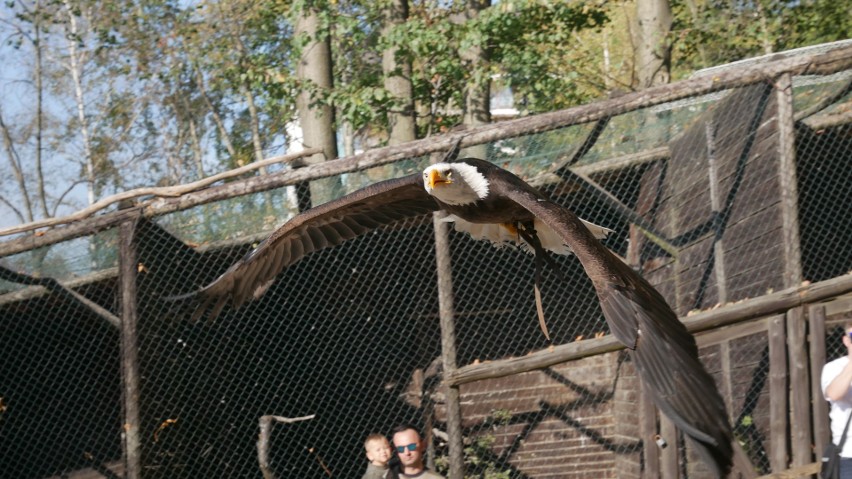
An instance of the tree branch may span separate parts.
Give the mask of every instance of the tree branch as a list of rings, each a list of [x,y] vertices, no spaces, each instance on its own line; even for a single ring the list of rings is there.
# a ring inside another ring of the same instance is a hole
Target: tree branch
[[[257,445],[259,466],[262,472],[264,479],[274,479],[275,475],[269,465],[269,443],[272,423],[276,422],[288,424],[313,419],[315,415],[292,418],[288,418],[274,415],[264,415],[259,418],[259,427],[260,431]]]
[[[319,149],[307,149],[296,153],[269,158],[260,162],[256,162],[187,184],[168,187],[143,187],[123,192],[103,199],[73,214],[59,218],[53,218],[8,228],[0,229],[0,236],[4,236],[50,226],[69,223],[83,219],[115,203],[125,200],[143,196],[176,197],[205,187],[222,180],[234,177],[253,170],[277,163],[286,163],[302,157],[318,153]]]

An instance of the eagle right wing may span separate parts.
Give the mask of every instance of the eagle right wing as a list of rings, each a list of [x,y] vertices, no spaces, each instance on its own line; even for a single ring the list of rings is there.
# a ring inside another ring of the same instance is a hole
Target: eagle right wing
[[[535,196],[527,188],[513,187],[505,193],[557,232],[581,262],[596,290],[602,310],[612,333],[629,351],[644,386],[659,409],[683,431],[718,477],[725,477],[731,469],[733,457],[733,437],[723,400],[712,377],[702,365],[695,340],[664,299],[650,284],[603,246],[571,211],[548,200]]]
[[[263,294],[280,272],[309,254],[359,236],[379,227],[405,219],[424,215],[439,209],[438,205],[424,189],[420,173],[373,184],[337,199],[310,209],[293,217],[211,283],[189,296],[202,298],[202,302],[193,315],[195,320],[212,307],[210,318],[215,318],[230,299],[235,308]]]

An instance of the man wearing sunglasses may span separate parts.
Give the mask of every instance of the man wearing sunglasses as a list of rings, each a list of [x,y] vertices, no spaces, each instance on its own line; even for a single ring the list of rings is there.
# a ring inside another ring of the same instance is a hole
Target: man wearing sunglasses
[[[828,363],[823,367],[821,378],[822,389],[826,400],[830,401],[830,419],[833,444],[839,444],[849,417],[852,412],[852,367],[852,321],[847,321],[844,325],[844,332],[842,341],[845,348],[843,356]],[[840,454],[840,479],[852,479],[852,437],[843,442],[843,449]],[[846,435],[852,436],[852,429]]]
[[[425,449],[424,445],[417,430],[413,427],[409,425],[403,425],[394,429],[394,433],[392,438],[394,447],[399,458],[402,468],[400,478],[435,479],[444,479],[444,477],[425,469],[423,463],[423,453]]]

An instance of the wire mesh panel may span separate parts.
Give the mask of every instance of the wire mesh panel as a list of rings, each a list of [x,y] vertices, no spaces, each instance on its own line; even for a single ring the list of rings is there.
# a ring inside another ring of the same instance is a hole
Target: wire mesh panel
[[[46,292],[37,288],[28,288],[4,295],[0,320],[0,414],[0,477],[45,477],[118,460],[121,456],[120,434],[122,421],[120,339],[118,328],[72,298]],[[63,252],[74,252],[78,259],[88,257],[88,250],[76,242],[65,243],[9,259],[30,265],[37,261],[50,266],[58,276],[70,277],[77,271],[93,279],[76,288],[79,293],[105,308],[114,309],[116,304],[116,269],[109,267],[116,257],[110,254],[110,244],[116,235],[107,234],[90,240],[103,252],[102,262],[78,261],[62,262]]]
[[[283,272],[263,296],[237,309],[227,307],[216,320],[190,320],[194,303],[165,300],[209,283],[254,246],[275,226],[297,213],[291,186],[168,215],[139,219],[135,226],[139,380],[138,399],[123,392],[120,325],[58,288],[5,275],[0,286],[0,477],[58,477],[85,470],[102,475],[123,475],[122,438],[127,432],[122,404],[139,400],[142,477],[261,477],[259,450],[267,451],[265,472],[276,477],[359,477],[366,467],[362,441],[372,432],[388,434],[397,423],[415,423],[430,443],[428,463],[439,471],[448,470],[446,372],[443,368],[433,221],[430,216],[407,220],[310,255]],[[599,121],[489,143],[489,159],[525,178],[584,219],[613,230],[603,242],[657,287],[680,316],[796,286],[788,282],[790,192],[783,181],[778,89],[769,81],[612,116]],[[672,470],[684,477],[710,477],[709,469],[650,406],[627,353],[611,351],[520,373],[460,384],[466,476],[494,478],[647,477],[654,471]],[[542,285],[542,304],[552,343],[539,330],[535,302],[533,256],[512,246],[499,249],[452,231],[449,236],[458,365],[463,368],[547,351],[554,345],[577,344],[610,334],[593,288],[576,258],[557,256]],[[852,128],[848,120],[850,71],[829,77],[795,78],[793,84],[795,124],[795,209],[801,279],[820,282],[846,274],[851,268],[849,207]],[[770,318],[762,317],[698,336],[701,359],[719,386],[740,448],[758,473],[786,468],[773,457],[810,457],[810,451],[787,450],[788,436],[772,436],[770,380],[781,365],[772,361]],[[121,313],[116,230],[3,258],[4,270],[55,279],[117,317]],[[349,191],[379,180],[418,171],[429,161],[413,159],[339,177],[341,189]],[[267,442],[258,438],[260,419],[267,415],[301,420],[273,423]],[[835,307],[831,324],[849,314]],[[836,357],[836,345],[829,343],[827,356]]]

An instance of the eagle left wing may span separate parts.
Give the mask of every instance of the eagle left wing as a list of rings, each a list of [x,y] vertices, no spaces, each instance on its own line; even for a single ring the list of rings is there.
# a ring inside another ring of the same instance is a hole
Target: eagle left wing
[[[422,177],[419,173],[400,178],[378,182],[337,199],[310,209],[293,217],[211,283],[196,292],[168,299],[182,299],[190,297],[202,300],[193,315],[195,320],[209,310],[209,318],[214,319],[229,300],[236,307],[260,296],[265,292],[280,272],[311,253],[337,245],[375,229],[408,218],[426,215],[438,209],[438,205],[423,188]]]
[[[614,336],[627,347],[645,388],[656,405],[693,443],[706,462],[712,466],[720,477],[727,475],[731,469],[733,452],[732,433],[723,402],[713,379],[700,362],[694,338],[680,321],[661,295],[644,279],[601,244],[571,211],[539,196],[530,188],[512,188],[502,192],[551,227],[574,252],[592,281],[599,299],[603,313]]]

